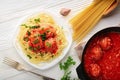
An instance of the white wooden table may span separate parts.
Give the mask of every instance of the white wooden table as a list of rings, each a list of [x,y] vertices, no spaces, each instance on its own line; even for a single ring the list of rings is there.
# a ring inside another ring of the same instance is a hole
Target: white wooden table
[[[28,73],[24,72],[20,72],[2,63],[3,58],[7,56],[8,57],[12,58],[23,64],[30,69],[34,71],[43,75],[51,77],[57,79],[55,80],[60,80],[60,79],[63,74],[63,73],[59,68],[59,63],[51,68],[46,70],[41,71],[41,70],[36,69],[32,67],[25,62],[24,61],[18,54],[15,49],[12,42],[13,42],[14,33],[16,29],[16,25],[19,20],[26,15],[31,13],[32,12],[37,10],[37,11],[41,9],[48,9],[52,11],[56,12],[57,15],[60,16],[59,12],[61,8],[69,8],[72,10],[70,14],[66,17],[63,17],[64,19],[68,21],[69,19],[79,11],[83,10],[86,6],[92,2],[92,0],[0,0],[0,80],[41,80],[41,78],[35,75]],[[98,23],[95,27],[83,40],[88,40],[93,34],[102,29],[108,27],[112,26],[116,26],[116,25],[120,24],[120,6],[118,6],[118,7],[111,16],[104,18]],[[68,54],[62,61],[64,61],[68,55],[72,56],[76,62],[76,65],[71,68],[72,72],[71,76],[75,78],[77,78],[77,75],[75,70],[78,65],[80,64],[80,60],[78,58],[77,54],[74,49],[73,46],[76,44],[73,44]]]

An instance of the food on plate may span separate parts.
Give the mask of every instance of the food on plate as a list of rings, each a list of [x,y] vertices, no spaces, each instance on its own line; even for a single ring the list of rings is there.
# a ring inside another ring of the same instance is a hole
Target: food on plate
[[[92,39],[86,48],[84,58],[84,68],[86,72],[90,79],[91,80],[119,80],[120,78],[120,33],[118,32],[108,32],[110,33],[106,33],[103,35],[98,35],[93,38]]]
[[[37,64],[41,62],[48,62],[58,57],[58,56],[62,55],[62,52],[67,45],[67,41],[65,36],[63,28],[58,25],[57,24],[51,16],[45,13],[41,13],[36,15],[35,15],[29,18],[21,24],[19,33],[17,38],[22,49],[27,57],[29,58],[30,62]]]
[[[66,16],[70,13],[71,9],[66,8],[62,8],[60,11],[60,14],[64,16]]]

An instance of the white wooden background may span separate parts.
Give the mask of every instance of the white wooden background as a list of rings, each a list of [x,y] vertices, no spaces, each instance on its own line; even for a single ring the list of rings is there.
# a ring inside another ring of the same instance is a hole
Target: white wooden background
[[[71,13],[66,17],[63,17],[64,19],[68,21],[70,18],[78,12],[82,10],[94,0],[0,0],[0,80],[41,80],[41,78],[35,75],[28,73],[24,72],[20,72],[11,68],[12,67],[6,66],[6,65],[2,63],[3,58],[7,56],[8,57],[12,58],[23,64],[30,69],[34,71],[43,75],[51,77],[57,79],[55,80],[60,80],[60,78],[63,74],[62,70],[61,72],[58,64],[51,68],[46,70],[41,71],[41,70],[36,69],[32,67],[22,60],[22,59],[18,54],[15,49],[12,42],[13,42],[14,33],[16,29],[16,25],[19,20],[26,15],[31,13],[31,12],[40,10],[41,9],[48,9],[54,12],[59,16],[61,16],[59,13],[60,9],[63,8],[69,8],[71,9]],[[115,26],[119,25],[120,23],[120,6],[118,6],[118,8],[113,12],[111,16],[104,18],[98,23],[95,27],[83,40],[88,40],[93,34],[102,29],[106,27]],[[72,72],[72,77],[76,77],[77,79],[77,75],[75,70],[76,68],[80,63],[79,59],[78,58],[77,54],[73,48],[74,44],[73,45],[69,52],[67,56],[70,55],[72,56],[77,63],[76,65],[71,68]],[[65,57],[62,61],[63,61],[67,58]]]

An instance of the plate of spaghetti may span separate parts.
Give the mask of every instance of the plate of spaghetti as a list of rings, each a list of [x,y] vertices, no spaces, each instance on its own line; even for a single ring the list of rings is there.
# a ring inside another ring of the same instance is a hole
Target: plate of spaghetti
[[[70,25],[66,22],[60,17],[56,16],[55,14],[50,11],[45,11],[41,10],[43,11],[36,12],[30,15],[23,18],[17,26],[17,30],[15,34],[14,45],[17,51],[24,60],[28,63],[34,67],[42,70],[47,69],[53,66],[59,62],[61,60],[62,60],[67,53],[72,43],[71,30]]]

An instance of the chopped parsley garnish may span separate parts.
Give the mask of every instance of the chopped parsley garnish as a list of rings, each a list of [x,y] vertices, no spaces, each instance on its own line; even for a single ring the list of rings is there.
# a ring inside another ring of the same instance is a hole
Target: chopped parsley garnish
[[[47,33],[51,31],[49,30],[47,30]]]
[[[44,53],[40,53],[40,56],[43,57],[44,55]]]
[[[29,49],[33,51],[37,51],[38,49],[35,47],[29,46]]]
[[[40,18],[36,19],[33,20],[37,23],[40,22]]]
[[[45,41],[46,39],[46,33],[44,33],[40,35],[42,39],[42,41]]]
[[[28,47],[30,48],[28,49],[33,50],[33,47],[31,46]]]
[[[33,58],[29,55],[26,56],[30,59]]]
[[[39,37],[40,37],[40,34],[36,35]]]
[[[25,26],[27,28],[29,27],[25,24],[23,24],[20,26]]]
[[[51,47],[51,44],[48,42],[46,42],[46,46],[49,47]]]
[[[39,43],[39,40],[38,39],[34,40],[33,44],[34,43],[35,44]]]
[[[35,29],[41,27],[39,26],[29,26],[30,29]]]
[[[36,51],[37,51],[37,48],[34,47],[33,50]]]
[[[23,40],[27,42],[28,42],[29,38],[28,37],[24,37]]]
[[[27,35],[30,36],[31,35],[30,31],[27,31]]]
[[[44,28],[40,29],[43,30],[44,30]]]

